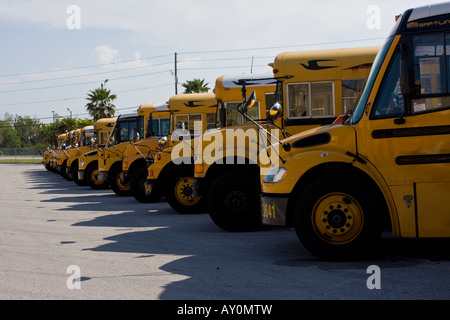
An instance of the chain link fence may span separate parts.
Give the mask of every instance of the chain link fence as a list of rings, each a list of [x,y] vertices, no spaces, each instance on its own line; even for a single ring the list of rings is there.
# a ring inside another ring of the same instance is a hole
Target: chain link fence
[[[43,154],[45,150],[36,148],[0,148],[0,163],[41,163],[42,161]]]

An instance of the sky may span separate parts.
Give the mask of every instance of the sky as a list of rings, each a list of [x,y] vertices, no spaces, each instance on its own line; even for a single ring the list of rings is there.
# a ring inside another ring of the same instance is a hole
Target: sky
[[[441,2],[419,0],[224,0],[0,0],[0,119],[4,119],[6,114],[33,117],[44,123],[51,123],[56,116],[66,117],[89,118],[86,108],[86,97],[90,90],[104,86],[118,96],[115,101],[116,115],[133,112],[143,103],[164,104],[177,92],[183,93],[182,83],[195,78],[204,79],[212,91],[216,78],[222,75],[247,75],[273,72],[268,64],[274,61],[277,54],[288,51],[301,51],[382,45],[394,24],[395,16],[410,8]],[[176,86],[175,69],[179,77]]]

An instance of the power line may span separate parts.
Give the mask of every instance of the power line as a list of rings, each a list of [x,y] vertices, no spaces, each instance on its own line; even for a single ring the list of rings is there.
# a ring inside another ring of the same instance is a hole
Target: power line
[[[86,98],[82,97],[76,96],[78,97],[74,97],[57,99],[48,100],[34,101],[25,102],[8,104],[0,104],[1,107],[6,106],[24,105],[31,104],[49,103],[54,102],[68,101],[73,100],[84,99]],[[131,92],[158,88],[167,86],[171,86],[173,84],[162,84],[164,85],[159,85],[147,87],[145,87],[133,89],[117,92],[116,94],[121,94]]]
[[[368,38],[366,39],[347,40],[341,41],[325,42],[317,43],[301,44],[281,46],[262,47],[256,48],[225,49],[219,50],[198,51],[186,52],[181,52],[177,54],[186,54],[184,55],[193,54],[216,53],[229,52],[239,52],[246,51],[263,50],[278,49],[310,46],[323,45],[336,44],[358,42],[369,41],[382,40],[386,38]],[[124,63],[132,62],[141,61],[166,57],[173,56],[173,54],[164,54],[164,55],[135,59],[119,61],[108,63],[91,65],[78,67],[68,68],[64,68],[53,70],[40,71],[34,72],[20,73],[14,74],[0,75],[0,78],[7,77],[30,75],[50,73],[73,70],[85,69],[106,66],[114,65]]]
[[[182,52],[178,54],[198,54],[211,53],[232,52],[237,52],[248,51],[261,50],[280,49],[285,48],[302,47],[311,46],[324,45],[337,44],[368,41],[380,40],[384,40],[386,38],[368,38],[366,39],[348,40],[318,43],[300,44],[284,46],[263,47],[257,48],[252,48],[230,49],[218,50],[204,51]]]
[[[96,81],[91,81],[76,83],[58,85],[42,87],[32,88],[20,89],[6,90],[0,91],[0,93],[6,93],[17,92],[28,91],[37,90],[48,89],[71,86],[89,84],[93,83],[97,83],[100,81],[98,80],[94,80]],[[115,78],[111,78],[108,80],[119,80],[133,78],[164,73],[168,73],[170,71],[168,70],[164,70],[166,71],[162,71],[150,73],[136,75],[126,76]]]
[[[151,57],[136,59],[120,61],[102,64],[99,64],[87,66],[60,69],[52,70],[42,71],[14,74],[4,75],[0,75],[0,77],[10,77],[15,76],[32,75],[36,74],[49,73],[65,71],[74,70],[84,69],[97,67],[113,65],[123,63],[133,62],[159,58],[171,56],[171,54],[167,54],[163,55]]]
[[[289,48],[311,46],[335,44],[351,43],[384,39],[385,38],[369,38],[365,39],[328,42],[304,44],[300,44],[285,46],[238,49],[214,50],[207,51],[187,52],[180,53],[184,55],[193,54],[208,54],[228,52],[236,52],[260,50]],[[10,75],[0,75],[0,77],[40,74],[62,71],[74,70],[98,67],[101,66],[114,65],[122,63],[134,62],[172,56],[170,54],[152,57],[114,62],[106,64],[100,64],[81,67],[61,69],[57,70],[35,72]],[[0,93],[4,93],[19,92],[64,87],[87,84],[97,83],[99,81],[87,81],[77,83],[63,84],[33,88],[17,89],[0,91]],[[222,65],[217,67],[216,66],[188,68],[177,69],[181,71],[202,70],[235,69],[242,68],[249,68],[251,65],[227,66]],[[0,106],[10,106],[28,104],[56,102],[67,101],[71,100],[82,99],[81,97],[72,97],[68,98],[35,101],[20,103],[0,104]],[[188,59],[183,59],[177,63],[215,61],[246,60],[251,58],[230,57],[232,58]],[[42,79],[23,82],[27,83],[66,79],[103,74],[108,73],[107,71],[83,75],[78,75],[48,79]],[[156,72],[119,77],[110,80],[120,80],[146,76],[166,73],[172,70],[165,70]],[[135,67],[118,70],[113,70],[108,72],[119,72],[124,71],[170,64],[168,61],[160,64],[142,67]],[[140,88],[123,91],[117,93],[125,93],[167,86],[167,84],[150,87]],[[253,67],[267,67],[267,65],[253,65]],[[256,58],[270,58],[266,56]]]
[[[41,79],[25,81],[18,82],[0,83],[0,87],[2,85],[16,85],[30,83],[49,81],[68,79],[74,78],[91,76],[95,75],[106,74],[117,72],[129,71],[130,70],[149,68],[159,66],[172,64],[172,62],[166,62],[168,63],[164,63],[147,66],[142,66],[123,69],[117,70],[112,70],[94,73],[78,75],[46,79]]]
[[[189,68],[185,68],[177,69],[181,71],[194,70],[205,70],[224,69],[237,69],[237,68],[241,69],[251,67],[247,65],[245,66],[229,66],[211,67],[203,67]],[[267,67],[267,65],[255,65],[252,67]]]
[[[127,71],[139,69],[151,68],[159,66],[168,65],[172,65],[174,62],[167,62],[163,63],[144,66],[139,66],[116,70],[112,70],[93,73],[77,75],[61,77],[44,79],[29,80],[27,81],[14,82],[0,83],[0,86],[5,85],[18,85],[32,83],[60,80],[78,78],[91,76],[103,74],[107,74]],[[180,63],[193,62],[216,61],[226,61],[249,60],[249,57],[234,57],[232,58],[223,58],[201,59],[185,59],[177,62]],[[274,56],[267,56],[263,57],[253,57],[258,59],[267,58],[271,58]],[[161,72],[167,72],[167,70]],[[4,92],[9,92],[7,91],[1,91]]]

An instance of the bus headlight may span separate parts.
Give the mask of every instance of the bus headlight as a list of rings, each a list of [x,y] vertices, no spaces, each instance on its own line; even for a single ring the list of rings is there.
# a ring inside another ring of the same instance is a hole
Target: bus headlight
[[[276,183],[280,182],[286,177],[287,173],[287,169],[283,167],[279,167],[272,170],[264,177],[264,182],[267,183]]]

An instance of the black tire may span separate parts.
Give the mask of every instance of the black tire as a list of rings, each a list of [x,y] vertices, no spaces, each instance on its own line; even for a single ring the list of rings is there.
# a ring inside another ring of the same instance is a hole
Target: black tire
[[[160,201],[162,196],[160,192],[158,192],[157,188],[154,188],[152,194],[149,196],[146,195],[145,190],[145,183],[147,179],[148,172],[146,166],[140,166],[131,172],[129,179],[130,183],[130,187],[132,196],[138,201],[142,203],[154,203]]]
[[[260,203],[259,197],[260,195],[260,183],[258,174],[247,170],[236,170],[230,171],[228,170],[216,178],[209,189],[208,196],[208,208],[209,214],[214,223],[225,231],[233,232],[254,231],[260,228],[261,224]]]
[[[108,178],[111,189],[115,192],[116,195],[121,196],[130,196],[131,194],[130,184],[129,182],[125,184],[122,183],[120,177],[122,171],[119,165],[114,165],[111,169],[108,174]]]
[[[87,182],[87,183],[92,189],[97,190],[106,189],[109,185],[108,181],[100,181],[97,179],[98,173],[98,165],[97,161],[93,161],[92,163],[88,165],[85,171],[85,178]]]
[[[359,259],[369,252],[371,248],[382,235],[384,211],[383,201],[375,189],[361,178],[347,174],[335,173],[319,177],[304,188],[297,197],[294,207],[295,228],[298,238],[307,250],[323,260],[340,261]]]
[[[204,196],[193,196],[193,184],[196,180],[194,177],[194,170],[193,166],[184,166],[182,165],[175,168],[173,172],[167,177],[165,188],[165,194],[168,204],[178,213],[182,214],[205,213],[206,211],[206,202]]]

